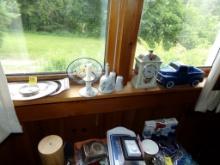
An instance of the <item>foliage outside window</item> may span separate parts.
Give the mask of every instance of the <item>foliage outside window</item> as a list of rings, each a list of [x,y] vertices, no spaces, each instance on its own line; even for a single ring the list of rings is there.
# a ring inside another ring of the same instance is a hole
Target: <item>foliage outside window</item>
[[[64,72],[70,62],[80,57],[90,57],[95,59],[102,63],[104,62],[107,13],[108,0],[56,0],[52,1],[36,0],[0,0],[0,59],[6,73],[21,73],[44,72]]]
[[[147,54],[149,49],[153,49],[155,53],[159,55],[165,65],[172,61],[179,61],[183,63],[196,66],[200,66],[211,65],[210,63],[205,63],[208,58],[209,50],[213,43],[220,27],[220,0],[165,0],[145,0],[142,14],[141,25],[139,31],[137,47],[136,51],[136,55],[143,54]]]

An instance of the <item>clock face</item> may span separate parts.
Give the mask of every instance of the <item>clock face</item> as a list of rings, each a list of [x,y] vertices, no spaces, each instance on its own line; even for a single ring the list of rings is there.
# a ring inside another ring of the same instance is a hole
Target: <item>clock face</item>
[[[143,73],[144,78],[145,78],[149,79],[154,77],[155,76],[157,71],[157,67],[155,65],[151,64],[147,64],[144,66]]]

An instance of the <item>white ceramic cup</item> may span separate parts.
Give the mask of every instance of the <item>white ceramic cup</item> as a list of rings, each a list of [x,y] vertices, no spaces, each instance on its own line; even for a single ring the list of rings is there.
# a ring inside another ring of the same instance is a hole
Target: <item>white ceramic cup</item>
[[[146,139],[142,141],[141,144],[142,148],[144,152],[144,158],[147,163],[148,161],[148,164],[152,163],[152,161],[155,155],[159,152],[159,148],[157,144],[157,143],[152,140],[148,139]]]
[[[110,72],[109,77],[110,77],[112,82],[110,83],[112,83],[112,87],[115,88],[115,85],[116,81],[115,83],[116,79],[116,72]],[[114,90],[114,89],[113,88],[113,90]]]
[[[121,91],[123,88],[123,77],[121,76],[117,76],[116,80],[115,89],[117,91]]]

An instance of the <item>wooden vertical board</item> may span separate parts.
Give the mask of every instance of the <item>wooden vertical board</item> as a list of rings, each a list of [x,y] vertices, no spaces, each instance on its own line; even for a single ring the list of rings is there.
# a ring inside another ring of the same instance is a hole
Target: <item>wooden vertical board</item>
[[[182,105],[182,107],[180,107],[177,105],[170,106],[166,106],[162,105],[164,106],[159,106],[154,110],[152,115],[152,119],[160,119],[161,117],[164,118],[170,118],[174,117],[178,119],[180,119],[183,115],[184,111],[185,113],[185,107],[187,106]]]
[[[14,134],[12,135],[14,139],[12,144],[13,144],[12,152],[11,154],[16,161],[17,159],[17,164],[28,164],[35,165],[39,164],[38,157],[38,155],[34,155],[36,154],[32,151],[36,149],[34,148],[32,148],[32,143],[31,139],[28,134],[28,133],[24,128],[24,133],[22,134]],[[20,151],[15,154],[14,150],[15,151]]]
[[[42,138],[49,135],[55,134],[61,136],[63,133],[63,119],[53,119],[49,120],[42,120],[37,122],[38,128],[39,130],[40,128],[41,134],[41,136],[40,134],[41,138]]]
[[[128,0],[110,0],[109,11],[109,19],[108,34],[107,39],[108,41],[106,47],[108,55],[107,56],[107,62],[109,62],[110,66],[110,70],[113,70],[117,72],[118,74],[118,68],[120,56],[120,53],[122,46],[123,28],[125,20],[125,16],[126,14],[124,9],[128,6],[126,6],[126,1]]]
[[[23,128],[24,133],[15,134],[11,134],[5,141],[0,144],[0,159],[1,163],[0,164],[8,165],[17,164],[28,164],[35,165],[39,164],[40,160],[39,162],[37,151],[37,148],[35,148],[35,144],[38,142],[36,141],[37,135],[41,132],[37,129],[35,129],[36,127],[35,125],[30,128],[32,129],[27,129],[27,125],[32,125],[32,123],[21,123]]]
[[[15,140],[12,136],[11,134],[7,139],[0,144],[0,159],[1,163],[4,163],[4,165],[10,165],[14,163],[14,157],[13,157],[15,153],[11,152],[14,151],[15,151],[15,149],[13,145],[13,141]]]
[[[117,65],[117,69],[118,73],[124,76],[125,81],[126,83],[129,79],[129,77],[133,68],[134,57],[135,53],[136,46],[138,33],[140,22],[142,12],[143,4],[143,0],[137,0],[139,1],[133,0],[126,0],[125,6],[124,9],[124,13],[126,13],[124,17],[123,32],[122,40],[121,45],[121,50],[119,56],[118,64]]]
[[[93,115],[79,116],[67,118],[64,119],[64,129],[65,139],[67,139],[69,141],[79,141],[84,140],[90,138],[99,138],[100,134],[100,121],[98,113]]]
[[[124,77],[124,81],[126,84],[129,79],[129,76],[131,72],[134,59],[134,54],[136,46],[138,32],[141,16],[143,5],[143,0],[121,0],[119,1],[115,0],[111,0],[110,3],[111,11],[110,9],[109,18],[110,22],[109,26],[108,41],[107,47],[108,53],[107,60],[110,64],[111,70],[113,67],[117,74],[119,74],[123,76]],[[120,9],[119,13],[118,9]],[[116,46],[116,50],[115,52],[115,48]],[[115,55],[115,59],[114,61],[114,57]]]
[[[120,11],[118,12],[119,8],[120,10],[120,5],[121,1],[119,0],[109,0],[108,20],[108,31],[107,35],[106,50],[107,57],[106,62],[108,62],[110,64],[110,68],[112,71],[113,67],[114,55],[116,43],[117,24],[117,22],[118,18],[119,20],[119,15]]]
[[[147,120],[152,120],[152,110],[153,112],[154,108],[145,108],[143,109],[138,109],[136,110],[135,119],[133,126],[133,129],[136,133],[141,134],[142,134],[142,133],[144,126],[144,122]]]
[[[123,111],[122,116],[122,120],[121,118],[122,122],[122,125],[125,126],[125,127],[130,129],[133,130],[135,124],[136,118],[135,120],[136,111],[134,110],[126,110],[128,111]]]
[[[24,130],[27,135],[27,138],[30,143],[28,146],[32,150],[28,151],[32,153],[34,157],[34,162],[35,160],[36,164],[39,164],[40,163],[40,159],[37,148],[39,141],[43,138],[45,133],[44,133],[45,131],[41,129],[41,127],[39,123],[41,122],[40,121],[36,121],[32,122],[24,122],[23,125]],[[23,138],[25,138],[24,136]]]
[[[105,133],[110,129],[114,128],[115,127],[122,126],[121,117],[122,119],[122,112],[120,111],[116,112],[115,112],[103,114],[103,132],[105,132]]]

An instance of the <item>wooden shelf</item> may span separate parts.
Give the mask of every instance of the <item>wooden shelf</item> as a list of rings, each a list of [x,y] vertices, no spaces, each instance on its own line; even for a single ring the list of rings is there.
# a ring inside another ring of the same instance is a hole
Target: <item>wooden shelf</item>
[[[78,92],[81,87],[82,89],[82,86],[78,85],[72,85],[68,90],[61,93],[55,96],[49,96],[42,98],[34,100],[22,101],[14,101],[15,108],[16,107],[31,105],[48,104],[52,103],[71,102],[76,101],[91,100],[104,99],[120,97],[124,97],[142,95],[151,95],[163,93],[174,93],[184,91],[188,91],[201,90],[201,89],[204,85],[205,80],[203,82],[198,85],[200,86],[195,87],[195,88],[188,85],[185,85],[177,86],[171,89],[167,89],[161,86],[155,87],[157,88],[143,89],[137,89],[133,88],[131,84],[129,82],[122,91],[118,92],[114,92],[110,94],[100,94],[100,93],[95,97],[88,98],[82,97],[80,96]]]

